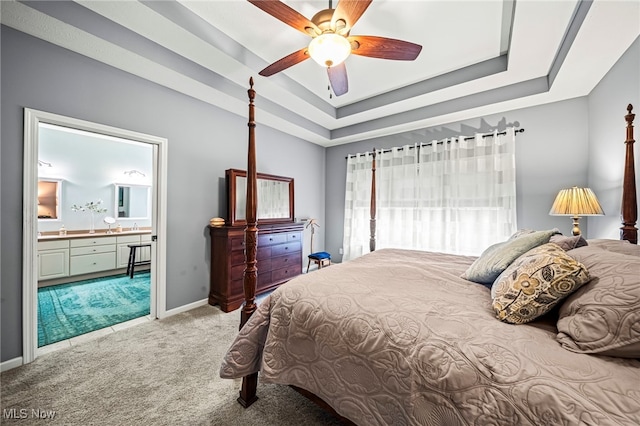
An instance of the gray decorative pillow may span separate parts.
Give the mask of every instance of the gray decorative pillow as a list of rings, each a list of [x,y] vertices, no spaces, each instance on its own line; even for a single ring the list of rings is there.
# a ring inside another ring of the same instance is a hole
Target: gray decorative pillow
[[[520,235],[514,238],[513,236],[507,241],[495,244],[486,249],[474,262],[461,277],[467,280],[490,286],[503,271],[516,259],[521,255],[538,246],[548,243],[550,238],[556,231],[557,230],[537,231]]]
[[[561,234],[557,234],[550,237],[550,242],[559,245],[562,249],[566,251],[588,245],[587,241],[580,235],[574,236],[565,236]]]
[[[555,305],[574,291],[589,281],[590,277],[586,267],[565,253],[563,249],[556,244],[550,243],[535,248],[522,255],[507,268],[498,278],[492,286],[493,307],[498,318],[502,321],[515,324],[527,323],[550,311]]]
[[[513,234],[509,237],[509,240],[512,240],[520,237],[524,235],[530,234],[536,232],[535,230],[529,229],[519,229]]]
[[[640,358],[640,260],[637,256],[618,253],[594,246],[590,245],[572,250],[567,254],[588,267],[594,279],[566,299],[560,308],[557,325],[558,331],[557,339],[565,348],[575,352],[630,358]]]

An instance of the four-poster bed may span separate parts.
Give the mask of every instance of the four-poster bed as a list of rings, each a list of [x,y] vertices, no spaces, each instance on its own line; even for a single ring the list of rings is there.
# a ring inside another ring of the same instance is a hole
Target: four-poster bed
[[[489,289],[461,277],[477,259],[473,257],[408,250],[383,249],[375,252],[375,196],[371,201],[371,253],[357,259],[297,277],[274,292],[257,307],[255,303],[256,251],[255,190],[248,184],[247,205],[245,296],[240,332],[225,358],[219,374],[224,378],[244,378],[238,401],[246,407],[255,402],[258,370],[264,382],[288,385],[339,415],[345,423],[366,425],[383,424],[640,424],[640,331],[632,325],[640,320],[640,279],[632,268],[640,258],[640,247],[628,243],[637,241],[635,179],[633,163],[633,115],[629,105],[627,117],[626,161],[623,194],[621,240],[588,240],[588,245],[567,251],[583,269],[589,269],[591,280],[565,299],[559,308],[527,324],[515,325],[496,320]],[[255,129],[253,100],[255,96],[252,86],[249,92],[249,170],[255,174]],[[624,295],[609,307],[605,299],[615,297],[613,289]],[[592,319],[595,311],[601,314],[604,324]],[[375,158],[371,191],[375,195]],[[606,333],[607,327],[622,330],[619,334]],[[627,318],[620,324],[608,323],[619,317]]]

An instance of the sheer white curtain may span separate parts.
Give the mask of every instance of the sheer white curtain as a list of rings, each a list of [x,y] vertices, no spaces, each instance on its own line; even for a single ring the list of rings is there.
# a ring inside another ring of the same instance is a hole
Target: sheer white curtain
[[[394,247],[399,248],[405,247],[414,248],[418,237],[415,233],[419,218],[417,211],[420,188],[419,165],[419,152],[416,145],[405,145],[407,146],[393,148],[389,151],[385,150],[378,155],[378,165],[376,173],[377,189],[377,205],[376,248]]]
[[[432,142],[421,146],[405,146],[378,153],[377,182],[377,248],[394,247],[473,255],[478,255],[489,245],[507,238],[516,230],[515,139],[514,128],[508,128],[505,135],[494,134],[484,138],[479,134],[467,140],[461,137]],[[345,210],[344,261],[368,252],[369,225],[369,206],[371,155],[353,157],[348,160]],[[349,189],[363,187],[366,191],[355,192]]]
[[[369,251],[369,242],[370,204],[372,165],[373,155],[369,152],[366,153],[349,156],[347,160],[347,167],[345,199],[345,214],[343,244],[343,261],[352,259],[361,256]]]

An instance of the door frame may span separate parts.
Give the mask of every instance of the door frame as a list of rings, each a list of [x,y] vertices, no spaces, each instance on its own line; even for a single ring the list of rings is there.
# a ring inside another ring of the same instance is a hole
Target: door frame
[[[150,314],[152,318],[164,318],[166,314],[166,243],[165,239],[167,222],[167,168],[168,140],[163,138],[33,109],[24,108],[24,154],[23,177],[23,319],[23,364],[31,362],[37,357],[38,348],[37,317],[37,239],[38,228],[37,213],[38,155],[39,151],[39,124],[44,123],[77,129],[153,145],[153,156],[152,219],[152,235],[156,237],[151,248],[151,281]]]

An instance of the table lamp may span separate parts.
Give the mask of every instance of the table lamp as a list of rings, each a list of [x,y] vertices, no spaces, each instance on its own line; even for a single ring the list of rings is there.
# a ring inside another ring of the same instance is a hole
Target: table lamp
[[[579,220],[579,216],[592,216],[605,215],[594,192],[589,188],[579,188],[575,186],[568,189],[562,189],[557,195],[549,213],[550,215],[567,216],[571,216],[573,220],[573,224],[572,235],[580,235]]]

